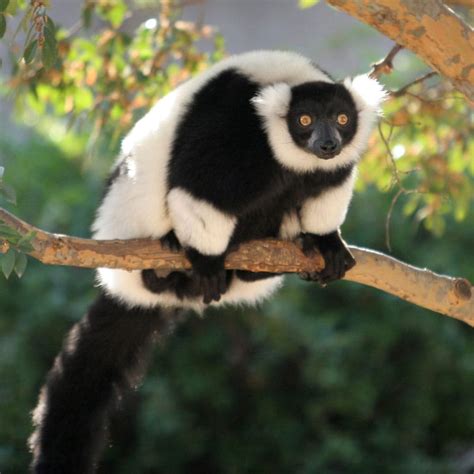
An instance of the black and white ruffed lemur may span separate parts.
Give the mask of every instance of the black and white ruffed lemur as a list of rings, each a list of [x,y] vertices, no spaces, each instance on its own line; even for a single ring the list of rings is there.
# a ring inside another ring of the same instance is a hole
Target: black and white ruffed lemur
[[[352,195],[357,163],[366,146],[384,96],[383,88],[367,75],[337,82],[306,58],[294,53],[275,51],[256,51],[228,58],[181,85],[160,100],[134,127],[124,140],[93,226],[95,239],[125,239],[143,237],[159,239],[171,249],[183,248],[192,265],[192,270],[158,276],[153,270],[131,271],[102,268],[97,271],[101,293],[84,318],[71,331],[47,378],[34,413],[35,431],[29,442],[33,453],[32,472],[39,474],[89,474],[95,472],[106,433],[108,415],[124,391],[138,383],[144,368],[144,360],[156,334],[184,307],[201,311],[204,307],[235,303],[257,303],[274,292],[282,282],[281,275],[224,270],[224,260],[228,249],[248,240],[272,237],[301,241],[305,253],[320,249],[327,265],[320,274],[309,274],[304,277],[325,283],[342,277],[352,261],[340,237],[339,228],[344,220]]]

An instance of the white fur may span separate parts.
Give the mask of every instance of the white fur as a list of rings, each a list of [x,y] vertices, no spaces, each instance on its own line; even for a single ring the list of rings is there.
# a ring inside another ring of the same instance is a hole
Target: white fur
[[[235,68],[263,85],[284,82],[291,85],[295,85],[311,80],[329,80],[326,75],[314,67],[307,58],[294,53],[279,51],[255,51],[230,57],[218,63],[203,73],[182,84],[169,94],[161,99],[133,128],[122,143],[122,156],[128,156],[127,160],[134,171],[134,176],[121,177],[114,183],[99,209],[93,226],[94,238],[98,239],[161,236],[171,230],[171,223],[167,214],[165,203],[167,188],[167,167],[176,128],[194,94],[213,78],[225,70],[231,68]]]
[[[329,189],[319,196],[315,198],[310,198],[303,204],[300,214],[303,231],[322,235],[330,233],[336,230],[341,226],[345,219],[352,195],[356,174],[355,168],[351,175],[339,186]]]
[[[277,290],[283,283],[283,276],[276,276],[271,278],[259,280],[254,282],[245,282],[235,277],[230,287],[218,303],[213,303],[213,305],[218,306],[229,304],[251,304],[253,305],[261,302]]]
[[[218,255],[222,253],[227,249],[228,243],[236,225],[237,219],[220,211],[209,203],[195,198],[185,190],[178,188],[174,188],[168,195],[168,208],[175,233],[182,245],[192,247],[196,249],[203,254],[208,255]]]
[[[173,292],[165,292],[158,294],[150,292],[143,286],[141,278],[140,271],[130,271],[104,268],[99,268],[98,273],[99,282],[109,294],[117,298],[130,307],[140,306],[145,307],[153,307],[158,305],[162,307],[186,307],[201,313],[207,306],[202,302],[202,298],[180,300]],[[244,304],[254,305],[264,300],[280,287],[283,281],[283,277],[277,276],[272,278],[251,282],[245,282],[234,277],[230,286],[219,302],[212,302],[211,306],[222,306],[228,304]]]
[[[257,112],[263,119],[271,147],[277,160],[284,166],[296,172],[312,172],[319,169],[326,170],[333,170],[358,161],[361,155],[365,150],[371,131],[379,113],[379,107],[385,96],[383,88],[377,81],[366,76],[358,76],[352,80],[347,78],[343,83],[353,97],[358,111],[358,126],[357,131],[350,144],[346,145],[338,156],[329,160],[320,159],[313,154],[304,150],[296,145],[292,139],[287,126],[286,117],[291,98],[291,88],[289,84],[285,83],[270,85],[262,89],[256,97],[252,100]],[[333,82],[327,78],[326,82]]]
[[[287,213],[283,216],[282,222],[280,226],[279,234],[280,238],[287,240],[292,240],[296,237],[301,233],[301,224],[300,219],[296,210],[295,211]]]
[[[229,216],[216,218],[225,226],[213,234],[218,224],[210,223],[213,229],[206,233],[205,225],[189,231],[183,228],[187,222],[172,221],[167,204],[167,170],[176,127],[196,92],[217,75],[229,68],[235,68],[265,87],[255,100],[256,108],[264,118],[270,137],[271,146],[280,162],[292,169],[308,171],[321,167],[331,168],[336,160],[340,162],[354,160],[354,153],[351,149],[347,158],[324,161],[310,158],[292,143],[287,131],[281,127],[283,115],[289,105],[289,87],[309,81],[323,81],[332,82],[327,76],[312,65],[308,59],[293,53],[277,51],[257,51],[231,57],[217,64],[201,74],[184,83],[158,102],[135,126],[123,141],[120,161],[126,157],[128,172],[115,180],[99,208],[92,228],[94,238],[101,239],[148,237],[160,238],[175,226],[179,227],[178,238],[184,238],[188,244],[197,243],[200,249],[208,253],[216,252],[222,248],[235,224]],[[183,306],[183,302],[170,294],[154,294],[144,289],[139,272],[110,269],[98,269],[98,280],[105,290],[131,305],[144,305]],[[236,281],[219,303],[239,301],[239,292],[244,301],[255,302],[267,295],[277,287],[281,279],[274,278],[251,283]],[[349,84],[357,95],[358,105],[362,104],[361,113],[364,118],[364,105],[368,98],[364,91],[366,87],[360,79]],[[363,125],[361,137],[354,141],[356,149],[365,147],[369,127]],[[185,301],[184,305],[199,309],[203,305],[198,301]],[[199,203],[197,215],[210,210]],[[179,213],[179,205],[175,207],[174,221]],[[367,116],[366,121],[372,122],[372,118]],[[213,215],[212,209],[208,216]]]

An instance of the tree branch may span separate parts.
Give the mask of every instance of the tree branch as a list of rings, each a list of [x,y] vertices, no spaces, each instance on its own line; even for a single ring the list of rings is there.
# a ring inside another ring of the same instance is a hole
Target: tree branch
[[[415,304],[460,320],[474,327],[474,306],[473,289],[468,280],[439,275],[425,269],[419,269],[377,252],[356,247],[350,247],[357,261],[357,265],[346,275],[345,279],[374,287]],[[30,225],[0,208],[0,219],[24,236],[33,230],[37,234],[31,242],[33,249],[29,254],[45,264],[66,265],[91,268],[106,267],[133,270],[147,268],[175,270],[192,267],[184,255],[163,250],[159,241],[147,239],[100,241],[72,237],[45,232]],[[310,258],[306,257],[295,243],[269,239],[242,244],[237,251],[231,252],[226,259],[226,268],[281,273],[319,271],[324,267],[324,261],[320,255]],[[8,247],[0,243],[0,251],[6,251]]]
[[[431,78],[432,77],[437,75],[437,73],[433,71],[431,71],[419,77],[397,90],[393,91],[390,92],[390,96],[393,97],[399,97],[405,94],[408,90],[410,88],[413,86]]]
[[[472,101],[474,101],[474,30],[468,25],[448,7],[439,0],[405,0],[401,2],[394,2],[390,0],[326,0],[329,4],[343,11],[365,23],[375,28],[398,44],[413,51],[430,66],[451,81],[456,88]]]
[[[369,74],[371,77],[376,78],[383,74],[388,74],[392,72],[393,68],[393,61],[395,57],[403,48],[401,45],[395,44],[384,59],[376,63],[372,64],[372,70]]]

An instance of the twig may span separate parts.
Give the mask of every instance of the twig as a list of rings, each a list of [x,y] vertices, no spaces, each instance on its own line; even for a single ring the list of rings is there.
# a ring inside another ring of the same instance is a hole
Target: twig
[[[389,92],[390,97],[399,97],[405,94],[408,90],[410,88],[415,85],[420,83],[434,76],[438,75],[438,73],[434,71],[431,71],[421,76],[409,83],[397,90]]]
[[[384,74],[388,74],[392,72],[393,68],[393,61],[398,52],[402,50],[403,46],[396,44],[389,52],[384,59],[376,63],[372,64],[372,70],[368,75],[373,78],[377,78]]]
[[[350,246],[358,264],[346,274],[345,279],[377,288],[418,305],[457,319],[474,327],[474,299],[472,295],[473,289],[471,283],[464,279],[438,275],[428,270],[416,268],[374,251]],[[147,239],[104,241],[97,241],[47,233],[37,229],[0,208],[0,219],[22,235],[35,231],[35,237],[31,242],[33,249],[29,254],[43,263],[93,268],[100,267],[121,268],[131,270],[147,268],[168,269],[176,269],[191,268],[184,255],[163,250],[159,241]],[[310,258],[306,257],[295,243],[275,240],[261,240],[242,244],[237,251],[230,253],[226,260],[226,269],[242,269],[251,271],[286,272],[320,271],[324,264],[320,255]]]
[[[391,218],[393,211],[395,205],[399,198],[404,194],[404,189],[400,188],[393,198],[390,205],[389,210],[386,217],[385,224],[385,243],[387,248],[390,253],[392,252],[390,237],[390,226]]]
[[[378,122],[378,128],[379,134],[383,142],[390,160],[392,167],[393,176],[398,186],[402,189],[404,189],[403,185],[401,181],[395,159],[392,152],[390,148],[389,142],[391,138],[393,130],[393,127],[391,127],[388,138],[384,136],[381,125],[381,122]]]
[[[391,201],[388,213],[387,214],[385,222],[385,243],[388,250],[391,254],[392,251],[390,235],[390,227],[392,215],[395,206],[399,199],[402,195],[417,194],[421,193],[421,191],[415,190],[407,190],[403,188],[399,188],[399,189]]]

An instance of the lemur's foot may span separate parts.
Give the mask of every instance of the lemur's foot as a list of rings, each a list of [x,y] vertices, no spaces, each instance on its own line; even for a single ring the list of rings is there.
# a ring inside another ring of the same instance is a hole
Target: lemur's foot
[[[164,236],[160,239],[160,242],[164,250],[165,249],[171,251],[177,252],[182,250],[182,246],[173,230],[171,230]]]
[[[329,234],[321,235],[306,233],[301,235],[302,249],[306,255],[311,256],[318,250],[324,258],[325,264],[325,268],[320,272],[306,272],[299,274],[302,279],[310,281],[315,281],[323,285],[336,280],[343,278],[346,272],[357,263],[344,242],[341,238],[339,232],[336,231]]]
[[[192,264],[194,274],[203,296],[203,302],[208,305],[213,301],[219,301],[221,297],[227,290],[227,274],[224,266],[225,254],[214,256],[204,255],[194,249],[186,249],[186,255]]]

